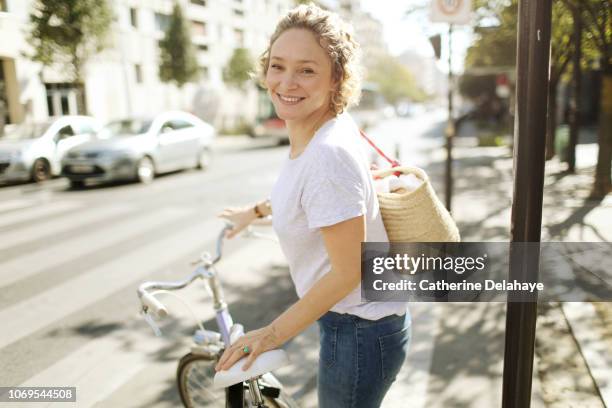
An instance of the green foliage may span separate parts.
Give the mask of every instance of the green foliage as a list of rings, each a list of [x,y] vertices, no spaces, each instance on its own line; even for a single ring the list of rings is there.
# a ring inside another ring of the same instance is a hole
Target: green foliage
[[[254,62],[247,48],[236,48],[223,72],[224,81],[239,88],[244,88],[245,84],[250,80],[254,67]]]
[[[294,4],[297,6],[302,4],[306,4],[307,5],[312,3],[318,6],[320,6],[319,2],[315,0],[294,0]]]
[[[31,58],[47,66],[56,63],[64,64],[72,74],[74,82],[81,82],[83,73],[82,69],[89,58],[102,50],[108,45],[107,40],[110,27],[113,19],[113,15],[107,0],[35,0],[30,16],[31,30],[28,34],[28,41],[35,51]]]
[[[482,0],[477,2],[476,7],[483,19],[488,19],[488,21],[496,21],[498,25],[477,27],[474,29],[476,38],[475,42],[467,51],[465,63],[467,68],[476,67],[493,67],[491,66],[503,67],[514,66],[516,62],[517,32],[518,14],[518,5],[517,0],[513,0],[508,4],[498,1],[489,2]]]
[[[581,5],[581,16],[584,30],[583,39],[583,67],[591,66],[593,61],[600,58],[612,62],[612,12],[612,0],[553,0],[551,43],[552,50],[551,61],[553,68],[553,76],[560,77],[565,71],[567,79],[570,72],[566,70],[573,51],[573,32],[574,20],[572,15],[571,8]],[[474,44],[468,49],[465,63],[466,67],[515,66],[516,56],[518,13],[518,0],[475,0],[475,9],[481,23],[495,21],[496,25],[478,27],[474,29],[476,36]]]
[[[199,70],[191,37],[188,23],[184,17],[180,5],[176,2],[164,37],[160,42],[160,53],[161,58],[159,74],[160,79],[164,82],[174,82],[177,86],[181,87],[186,83],[195,80],[198,76]]]
[[[413,101],[424,101],[427,97],[423,90],[418,86],[412,73],[393,56],[387,55],[378,57],[376,63],[371,66],[368,72],[368,81],[372,82],[378,85],[381,93],[389,104],[395,104],[404,99],[409,99]]]
[[[562,0],[563,3],[569,10],[576,9],[582,21],[583,31],[583,66],[588,66],[597,60],[604,72],[612,72],[612,0]]]

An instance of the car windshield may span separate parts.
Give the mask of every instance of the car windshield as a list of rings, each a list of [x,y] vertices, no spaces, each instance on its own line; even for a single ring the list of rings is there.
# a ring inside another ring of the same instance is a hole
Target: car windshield
[[[35,139],[41,137],[46,131],[53,122],[44,122],[42,123],[24,123],[17,125],[3,136],[2,140],[22,140]]]
[[[152,120],[132,119],[127,120],[120,120],[111,122],[99,132],[98,137],[104,139],[119,136],[131,136],[141,134],[147,132],[152,123]]]

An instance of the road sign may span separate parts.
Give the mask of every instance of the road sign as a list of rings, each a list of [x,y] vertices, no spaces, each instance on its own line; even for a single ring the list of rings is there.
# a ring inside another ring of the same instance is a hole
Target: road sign
[[[471,0],[431,0],[431,7],[430,20],[433,22],[443,22],[455,24],[469,24],[472,19],[472,4]]]

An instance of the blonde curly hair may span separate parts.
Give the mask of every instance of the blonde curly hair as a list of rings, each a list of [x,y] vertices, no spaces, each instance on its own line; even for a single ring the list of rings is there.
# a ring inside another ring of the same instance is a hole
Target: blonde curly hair
[[[291,10],[279,21],[266,49],[259,59],[256,76],[261,86],[266,89],[265,80],[269,66],[271,48],[275,41],[287,30],[297,28],[309,30],[314,34],[322,48],[327,52],[332,64],[332,75],[334,80],[338,82],[338,87],[331,97],[330,108],[336,115],[341,113],[348,107],[358,103],[361,92],[360,87],[361,83],[360,48],[352,33],[352,27],[340,19],[337,14],[322,9],[311,3],[307,5],[301,5]]]

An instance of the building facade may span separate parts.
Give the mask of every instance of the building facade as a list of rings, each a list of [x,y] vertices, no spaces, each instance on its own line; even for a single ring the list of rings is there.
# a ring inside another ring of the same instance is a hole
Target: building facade
[[[189,24],[200,70],[199,79],[178,89],[175,85],[162,83],[159,79],[159,43],[168,24],[175,0],[110,0],[115,17],[111,30],[108,48],[91,58],[85,68],[84,83],[80,89],[74,87],[62,67],[43,67],[25,57],[31,52],[26,41],[32,0],[0,0],[0,104],[5,106],[5,122],[17,123],[27,120],[41,120],[52,115],[82,113],[83,105],[80,101],[83,95],[88,113],[104,121],[132,115],[148,115],[171,109],[187,110],[220,127],[228,127],[242,120],[250,121],[256,114],[256,92],[252,90],[245,93],[228,86],[223,82],[223,71],[236,48],[247,48],[255,61],[263,51],[279,17],[294,4],[292,0],[179,0],[185,17]]]

